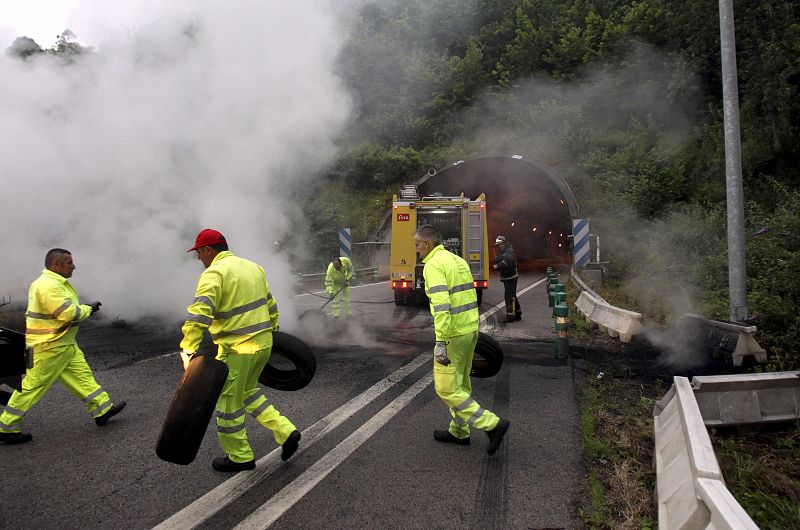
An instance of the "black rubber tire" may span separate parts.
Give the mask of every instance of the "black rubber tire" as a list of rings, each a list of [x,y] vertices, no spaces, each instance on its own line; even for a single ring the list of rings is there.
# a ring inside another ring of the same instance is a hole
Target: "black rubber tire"
[[[0,377],[12,377],[17,378],[26,373],[25,352],[25,335],[16,331],[4,328],[0,328]]]
[[[309,346],[299,338],[284,332],[273,332],[273,346],[270,361],[266,366],[259,377],[259,382],[267,387],[283,391],[295,391],[303,388],[311,382],[316,370],[316,358]],[[282,363],[287,360],[293,364],[295,368],[288,370],[282,370],[273,365],[273,361],[278,356]]]
[[[196,355],[191,360],[177,388],[163,425],[156,447],[156,454],[164,461],[187,466],[195,459],[214,411],[216,403],[226,380],[228,372],[227,365],[211,356]]]
[[[492,377],[498,373],[502,366],[504,358],[503,352],[499,343],[494,339],[483,332],[479,332],[478,340],[476,346],[472,364],[471,377],[484,378]]]

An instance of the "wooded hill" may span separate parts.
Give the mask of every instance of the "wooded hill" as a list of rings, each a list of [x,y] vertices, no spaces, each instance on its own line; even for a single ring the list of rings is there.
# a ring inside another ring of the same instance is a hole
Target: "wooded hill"
[[[340,74],[354,95],[358,116],[342,142],[342,154],[322,179],[325,201],[308,198],[305,211],[322,249],[330,244],[325,235],[330,226],[353,226],[356,241],[366,237],[386,209],[392,193],[427,170],[472,155],[495,152],[520,153],[551,165],[570,182],[582,209],[602,238],[613,277],[624,282],[629,306],[663,320],[691,311],[728,318],[724,145],[718,2],[710,0],[557,0],[392,0],[364,4],[349,23],[350,38],[339,60]],[[800,3],[769,0],[760,2],[734,2],[739,84],[742,156],[746,214],[749,308],[763,337],[781,358],[779,369],[797,368],[800,339],[797,311],[800,294],[800,233],[798,179],[800,100]]]

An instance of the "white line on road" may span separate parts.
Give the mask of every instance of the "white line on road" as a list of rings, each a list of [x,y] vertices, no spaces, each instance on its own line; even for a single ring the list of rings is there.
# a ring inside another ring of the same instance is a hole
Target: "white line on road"
[[[433,373],[428,373],[363,425],[274,496],[234,528],[235,530],[266,529],[303,497],[349,456],[407,405],[415,397],[433,381]]]
[[[481,314],[479,323],[484,325],[487,318],[494,313],[500,310],[505,308],[505,302],[501,302],[503,303],[498,304],[482,314]],[[523,289],[517,293],[518,296],[523,294],[544,282],[546,278],[540,280]]]
[[[177,529],[190,529],[198,526],[246,492],[249,488],[258,483],[273,471],[280,464],[279,455],[281,448],[277,448],[258,460],[256,469],[252,471],[240,472],[196,500],[155,527],[156,530]],[[295,457],[385,392],[404,379],[425,363],[432,363],[431,355],[423,354],[402,367],[303,431],[301,443]]]

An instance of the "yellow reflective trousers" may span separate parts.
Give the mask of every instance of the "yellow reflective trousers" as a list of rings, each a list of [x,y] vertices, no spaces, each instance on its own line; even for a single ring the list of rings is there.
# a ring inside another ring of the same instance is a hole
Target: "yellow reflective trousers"
[[[448,358],[452,362],[446,366],[434,361],[434,385],[436,393],[439,397],[449,408],[451,419],[448,431],[457,438],[468,438],[470,434],[470,426],[486,431],[494,429],[499,421],[499,417],[490,411],[483,408],[471,397],[472,391],[470,376],[475,347],[477,343],[478,336],[477,332],[451,337],[447,345]]]
[[[84,402],[91,417],[96,418],[111,409],[112,403],[108,395],[95,380],[83,353],[76,344],[70,344],[34,353],[34,365],[23,379],[21,391],[14,391],[0,418],[0,432],[19,432],[24,416],[44,395],[57,380],[70,392]]]
[[[248,441],[245,423],[246,414],[251,415],[258,423],[272,431],[276,443],[282,445],[296,428],[292,422],[282,415],[268,400],[263,390],[258,384],[258,378],[269,360],[272,348],[270,347],[252,354],[240,354],[229,352],[219,352],[216,358],[226,363],[229,369],[228,376],[216,405],[216,420],[219,442],[231,461],[239,463],[254,460],[254,454]]]

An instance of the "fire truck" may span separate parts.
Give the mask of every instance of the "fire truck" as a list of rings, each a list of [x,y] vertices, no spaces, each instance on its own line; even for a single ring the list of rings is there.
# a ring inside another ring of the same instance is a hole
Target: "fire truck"
[[[415,185],[406,185],[401,189],[400,196],[393,194],[390,263],[390,282],[396,305],[407,305],[427,302],[422,271],[423,266],[414,246],[413,233],[420,226],[427,224],[435,226],[442,235],[442,245],[448,250],[464,258],[470,266],[479,303],[482,299],[483,289],[489,288],[489,267],[488,238],[485,194],[473,200],[463,196],[444,196],[440,194],[420,197]]]

